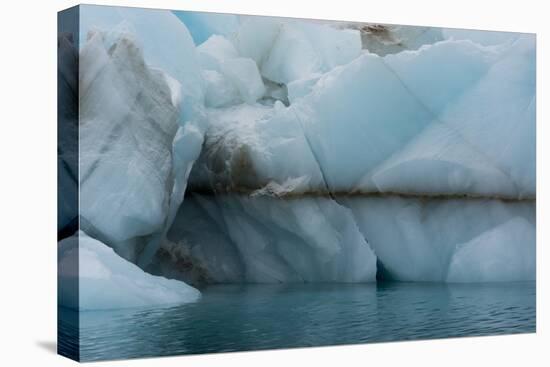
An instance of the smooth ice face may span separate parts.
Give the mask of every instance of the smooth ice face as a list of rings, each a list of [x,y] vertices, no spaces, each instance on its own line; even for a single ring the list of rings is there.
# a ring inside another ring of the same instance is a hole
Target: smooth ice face
[[[390,280],[413,281],[446,281],[448,272],[452,281],[459,282],[475,281],[480,282],[499,279],[508,280],[526,280],[535,269],[535,207],[533,202],[506,202],[489,199],[461,199],[382,197],[361,198],[351,197],[340,200],[342,204],[350,208],[362,233],[373,248],[383,268],[383,275]],[[486,240],[500,244],[481,245]],[[519,222],[522,226],[505,224]],[[472,272],[465,271],[470,264]],[[474,271],[477,266],[480,270]]]
[[[447,282],[493,282],[527,280],[535,280],[536,275],[535,236],[535,225],[522,218],[514,218],[475,238],[466,243],[458,244],[451,260],[447,277]]]
[[[462,195],[466,193],[470,196],[506,196],[513,197],[518,194],[513,180],[470,144],[455,130],[441,124],[435,124],[428,127],[401,150],[388,159],[364,179],[365,182],[371,181],[382,192],[410,192],[421,195],[428,193],[432,195]]]
[[[64,240],[59,243],[59,304],[66,307],[82,310],[94,310],[188,303],[198,300],[200,296],[200,292],[182,282],[148,274],[143,271],[135,265],[121,258],[111,248],[79,231],[75,235]],[[76,280],[79,284],[78,292],[73,292],[76,288],[68,286]]]
[[[441,116],[441,120],[454,129],[475,149],[481,153],[499,169],[508,176],[515,186],[516,196],[523,198],[534,198],[536,193],[536,165],[535,134],[536,127],[535,66],[535,38],[525,36],[518,39],[509,46],[503,46],[498,58],[484,76],[476,85],[458,99],[456,103],[448,107]]]
[[[185,200],[168,235],[169,243],[163,247],[161,254],[166,253],[165,257],[175,257],[179,261],[194,264],[192,268],[179,272],[166,264],[162,272],[189,281],[273,283],[284,282],[370,282],[376,279],[376,256],[357,226],[351,211],[332,200],[311,198],[281,199],[266,196],[250,197],[243,195],[202,196],[195,195]]]

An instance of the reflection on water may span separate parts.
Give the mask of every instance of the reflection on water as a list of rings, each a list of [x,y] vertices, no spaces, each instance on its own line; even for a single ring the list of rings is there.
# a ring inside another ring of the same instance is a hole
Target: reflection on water
[[[80,360],[97,360],[155,356],[297,347],[482,335],[535,332],[535,282],[517,283],[474,285],[452,285],[425,283],[387,283],[352,285],[347,284],[325,285],[299,285],[213,286],[203,290],[203,298],[197,303],[174,307],[93,312],[80,313]],[[60,308],[60,336],[74,335],[75,312]],[[68,344],[59,342],[60,350]]]

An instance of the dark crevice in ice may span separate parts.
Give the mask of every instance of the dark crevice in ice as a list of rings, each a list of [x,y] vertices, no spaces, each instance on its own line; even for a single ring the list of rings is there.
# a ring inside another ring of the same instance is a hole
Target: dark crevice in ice
[[[294,109],[293,111],[295,116],[302,130],[304,138],[315,161],[316,162],[322,178],[322,182],[324,183],[324,191],[331,199],[335,200],[334,195],[333,197],[332,191],[328,182],[327,177],[323,169],[323,166],[320,161],[310,140],[303,122],[302,121],[298,114]]]
[[[376,281],[379,282],[389,281],[393,281],[395,280],[392,276],[391,274],[386,268],[379,258],[377,258],[376,265],[377,270],[376,271]]]
[[[58,231],[57,235],[58,239],[58,241],[60,241],[66,238],[70,237],[78,231],[79,227],[79,219],[78,217],[74,217],[69,223],[59,230]]]

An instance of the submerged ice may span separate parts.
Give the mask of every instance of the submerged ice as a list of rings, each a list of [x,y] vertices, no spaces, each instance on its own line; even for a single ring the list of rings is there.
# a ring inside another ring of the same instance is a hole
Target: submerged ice
[[[90,237],[114,249],[121,258],[116,266],[136,264],[147,272],[199,286],[206,283],[341,282],[368,282],[380,280],[474,282],[534,279],[535,262],[535,45],[533,36],[416,27],[348,24],[291,19],[159,11],[83,6],[81,27],[86,37],[80,48],[81,226]]]

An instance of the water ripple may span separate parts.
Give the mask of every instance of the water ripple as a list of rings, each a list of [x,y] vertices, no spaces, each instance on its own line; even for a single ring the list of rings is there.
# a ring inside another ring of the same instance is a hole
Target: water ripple
[[[80,313],[80,358],[86,361],[172,355],[315,346],[405,340],[534,332],[536,319],[535,300],[535,282],[523,283],[456,285],[405,283],[374,284],[223,286],[210,287],[203,291],[203,297],[198,303],[176,307]],[[74,352],[75,344],[67,341],[71,333],[76,333],[65,320],[75,320],[76,312],[60,309],[60,337],[60,352],[67,348]]]

